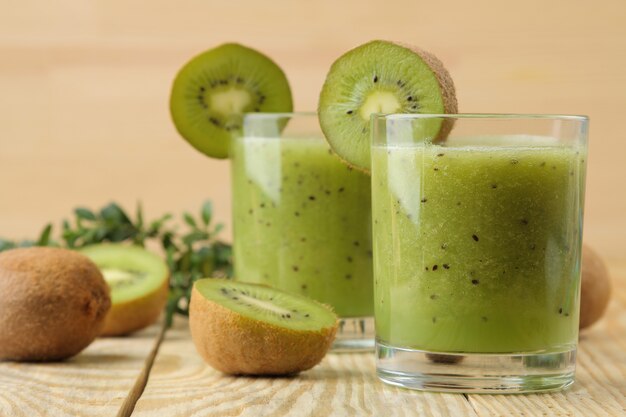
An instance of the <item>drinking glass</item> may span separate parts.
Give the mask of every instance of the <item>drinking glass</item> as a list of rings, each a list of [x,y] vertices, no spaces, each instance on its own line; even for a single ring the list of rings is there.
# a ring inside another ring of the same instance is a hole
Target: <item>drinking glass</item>
[[[465,392],[524,392],[563,389],[573,383],[578,332],[581,246],[587,149],[588,118],[580,116],[538,115],[416,115],[373,115],[371,161],[377,372],[384,382],[413,389]],[[437,135],[453,127],[447,139]]]
[[[243,123],[243,136],[234,139],[231,155],[233,202],[234,244],[234,265],[236,279],[247,282],[260,283],[307,296],[332,307],[340,318],[340,326],[333,350],[374,350],[373,319],[373,296],[371,222],[371,192],[369,176],[347,166],[332,152],[324,138],[315,113],[273,114],[254,113],[245,115]]]

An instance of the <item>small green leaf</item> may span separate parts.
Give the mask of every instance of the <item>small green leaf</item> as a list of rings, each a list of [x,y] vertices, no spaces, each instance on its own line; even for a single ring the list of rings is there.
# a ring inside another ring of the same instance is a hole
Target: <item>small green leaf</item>
[[[183,237],[183,242],[187,245],[191,245],[196,242],[208,239],[209,236],[208,233],[200,231],[195,231],[188,234]]]
[[[50,242],[50,237],[53,226],[52,224],[48,224],[44,229],[40,235],[40,236],[37,242],[37,246],[47,246]]]
[[[137,229],[141,230],[142,229],[144,224],[143,211],[141,201],[137,203],[136,213],[136,217],[137,221],[136,223]]]
[[[203,205],[201,211],[201,215],[204,225],[207,226],[210,224],[212,216],[213,209],[211,201],[205,201]]]
[[[224,224],[222,223],[218,223],[215,228],[213,232],[214,235],[216,235],[220,233],[224,228]]]
[[[160,218],[160,219],[154,221],[150,224],[149,233],[158,233],[165,223],[174,217],[172,215],[168,213]]]
[[[74,212],[77,217],[77,218],[86,220],[95,221],[96,219],[96,215],[90,210],[86,208],[80,207],[74,209]]]
[[[13,242],[8,240],[2,239],[0,239],[0,252],[7,250],[12,249],[16,247],[16,244]]]
[[[186,211],[183,215],[185,223],[186,223],[193,228],[197,228],[197,226],[196,222],[191,214],[187,212]]]
[[[120,206],[115,203],[111,203],[101,209],[100,214],[105,221],[113,223],[117,223],[130,224],[131,222],[127,215]]]

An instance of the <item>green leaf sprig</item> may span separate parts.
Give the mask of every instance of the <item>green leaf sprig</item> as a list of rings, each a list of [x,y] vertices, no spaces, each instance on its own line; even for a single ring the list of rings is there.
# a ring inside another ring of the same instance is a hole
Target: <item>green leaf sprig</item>
[[[174,314],[188,315],[188,309],[193,283],[202,277],[232,277],[232,252],[231,245],[218,239],[218,235],[223,228],[223,224],[212,225],[213,210],[211,202],[207,201],[203,204],[197,217],[187,211],[182,214],[182,222],[186,230],[181,232],[172,214],[166,214],[149,222],[145,221],[141,204],[137,205],[134,220],[116,203],[111,203],[96,211],[81,207],[75,208],[73,221],[62,221],[60,240],[53,240],[53,224],[47,224],[36,240],[15,241],[0,239],[0,251],[18,247],[41,246],[63,247],[71,249],[77,249],[94,244],[108,242],[125,242],[144,247],[152,241],[161,247],[170,271],[170,293],[166,308],[166,323],[170,326]]]

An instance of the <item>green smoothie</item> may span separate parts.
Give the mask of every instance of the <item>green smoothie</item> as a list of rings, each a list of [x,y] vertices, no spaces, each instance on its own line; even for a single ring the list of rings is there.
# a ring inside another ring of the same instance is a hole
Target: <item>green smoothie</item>
[[[278,138],[246,137],[235,140],[232,153],[234,252],[235,276],[242,281],[261,283],[308,296],[332,306],[339,317],[365,317],[373,315],[373,296],[370,191],[369,177],[344,165],[321,138]]]
[[[431,351],[475,353],[554,352],[575,349],[578,331],[579,265],[585,156],[583,151],[562,146],[549,138],[523,138],[524,146],[516,146],[513,138],[464,140],[462,144],[451,139],[445,145],[413,144],[374,147],[372,153],[372,172],[376,329],[379,342],[392,346]]]

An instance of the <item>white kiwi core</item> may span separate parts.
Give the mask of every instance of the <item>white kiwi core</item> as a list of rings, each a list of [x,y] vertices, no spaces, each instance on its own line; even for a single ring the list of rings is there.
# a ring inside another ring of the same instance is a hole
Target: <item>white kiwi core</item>
[[[398,112],[402,107],[399,101],[394,93],[386,91],[375,91],[368,95],[368,96],[359,110],[359,114],[363,120],[369,121],[370,115],[374,113],[384,113],[389,114]]]
[[[209,96],[210,100],[209,107],[213,110],[226,117],[233,114],[242,114],[251,102],[251,96],[247,90],[238,88],[230,88],[225,90],[214,93]]]

